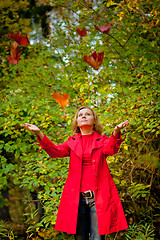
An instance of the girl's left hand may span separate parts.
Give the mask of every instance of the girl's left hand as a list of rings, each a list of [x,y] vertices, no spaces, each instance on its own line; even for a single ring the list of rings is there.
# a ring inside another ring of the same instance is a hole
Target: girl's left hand
[[[127,119],[126,121],[119,124],[114,128],[114,136],[116,136],[120,131],[122,129],[128,126],[129,125],[129,121]]]

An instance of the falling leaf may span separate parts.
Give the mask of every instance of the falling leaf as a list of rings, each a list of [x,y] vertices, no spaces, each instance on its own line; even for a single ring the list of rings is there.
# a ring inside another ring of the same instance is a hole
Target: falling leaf
[[[84,26],[82,30],[81,30],[78,28],[76,28],[77,33],[82,37],[86,36],[87,32],[86,28]]]
[[[25,36],[20,32],[21,33],[16,32],[18,33],[14,33],[12,30],[9,34],[9,36],[7,36],[8,38],[14,40],[20,45],[25,47],[25,46],[29,45],[29,40],[26,34]]]
[[[17,42],[14,42],[12,45],[10,42],[11,52],[10,53],[11,55],[7,57],[9,62],[11,62],[9,63],[16,65],[14,64],[18,64],[19,59],[21,54],[22,54],[22,50],[18,55],[18,46]]]
[[[111,26],[109,22],[108,26],[106,23],[104,26],[97,27],[95,24],[95,28],[101,32],[106,34],[107,33],[111,30]]]
[[[66,93],[63,93],[61,96],[60,92],[53,92],[52,95],[53,98],[58,102],[61,107],[62,108],[66,107],[69,103],[69,101],[70,95]]]
[[[92,69],[98,70],[100,67],[102,63],[104,55],[104,51],[100,53],[97,54],[96,51],[95,52],[90,55],[92,56],[86,56],[85,54],[84,59],[85,63],[86,62],[94,68]]]

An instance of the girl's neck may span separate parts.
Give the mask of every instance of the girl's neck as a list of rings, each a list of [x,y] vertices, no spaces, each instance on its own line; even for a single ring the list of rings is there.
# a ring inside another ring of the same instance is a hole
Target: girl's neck
[[[80,128],[81,134],[82,135],[89,135],[93,133],[93,128],[88,128],[84,127],[86,128],[82,127]]]

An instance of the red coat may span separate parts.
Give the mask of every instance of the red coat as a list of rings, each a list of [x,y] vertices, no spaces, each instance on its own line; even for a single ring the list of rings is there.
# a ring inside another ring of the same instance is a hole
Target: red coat
[[[110,138],[104,135],[99,135],[98,133],[94,132],[93,136],[92,151],[91,157],[92,161],[92,166],[94,171],[95,177],[95,203],[96,207],[98,224],[99,234],[102,235],[108,234],[122,230],[127,229],[128,227],[121,203],[115,184],[112,178],[107,165],[106,161],[106,157],[113,154],[117,153],[120,145],[122,141],[122,138],[116,139],[112,136]],[[62,157],[70,156],[69,172],[63,191],[58,211],[55,229],[56,230],[69,233],[70,234],[75,234],[76,232],[77,221],[79,201],[80,191],[81,174],[82,166],[82,150],[81,135],[80,133],[74,136],[70,136],[67,141],[60,145],[54,145],[45,135],[42,142],[39,138],[38,141],[41,147],[48,153],[51,158]]]

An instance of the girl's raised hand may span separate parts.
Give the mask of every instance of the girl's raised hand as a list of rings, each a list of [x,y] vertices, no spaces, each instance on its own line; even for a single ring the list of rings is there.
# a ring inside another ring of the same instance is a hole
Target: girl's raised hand
[[[114,129],[113,135],[115,136],[119,133],[121,129],[125,128],[129,125],[129,121],[127,120],[117,125]]]
[[[23,125],[21,126],[28,130],[33,132],[38,133],[40,132],[40,129],[35,125],[27,123],[26,123]]]
[[[129,125],[129,121],[127,119],[126,121],[121,123],[116,126],[114,130],[117,131],[119,131],[124,128],[128,125]]]

